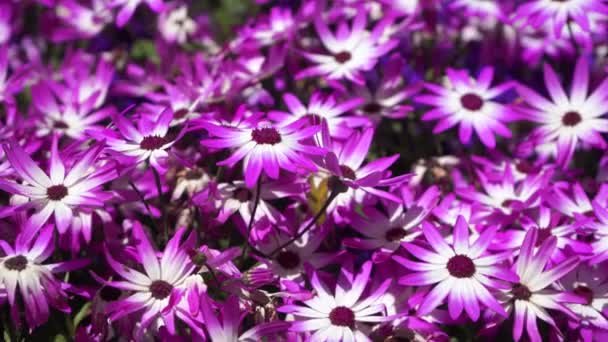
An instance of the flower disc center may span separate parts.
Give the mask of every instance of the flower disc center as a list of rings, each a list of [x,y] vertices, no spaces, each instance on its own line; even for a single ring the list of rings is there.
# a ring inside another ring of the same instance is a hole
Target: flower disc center
[[[593,301],[594,294],[592,290],[588,287],[587,286],[579,285],[572,291],[576,294],[586,299],[586,303],[587,305],[591,305]]]
[[[393,227],[386,232],[385,235],[386,240],[390,242],[394,241],[398,241],[405,237],[407,235],[407,231],[404,229],[400,227]]]
[[[519,283],[515,285],[514,285],[511,291],[512,294],[514,299],[519,300],[523,300],[528,301],[532,294],[528,287],[520,283]]]
[[[582,117],[579,112],[573,111],[569,111],[562,116],[562,121],[563,125],[572,127],[577,125],[582,121]]]
[[[28,263],[28,262],[27,258],[22,255],[17,255],[6,260],[4,263],[5,266],[8,270],[21,271],[25,269]]]
[[[343,64],[349,61],[352,57],[351,53],[347,51],[343,51],[336,54],[334,56],[335,59],[338,63]]]
[[[161,300],[167,298],[171,293],[173,289],[173,286],[167,282],[162,280],[154,280],[149,287],[149,289],[153,298]]]
[[[269,127],[254,129],[251,134],[252,138],[256,143],[261,144],[267,144],[274,145],[282,141],[280,133],[274,128]]]
[[[153,136],[146,136],[140,143],[140,147],[145,150],[155,150],[160,149],[164,144],[165,146],[166,142],[165,138],[155,135]]]
[[[356,173],[349,166],[345,165],[340,165],[340,169],[342,173],[343,177],[347,178],[351,180],[355,180],[356,178]]]
[[[353,327],[355,322],[355,316],[354,312],[350,309],[346,307],[342,306],[338,306],[331,311],[329,315],[329,318],[332,324],[336,326]]]
[[[66,196],[68,195],[68,188],[63,185],[54,185],[48,188],[47,189],[47,197],[51,200],[58,201],[62,199]]]
[[[482,98],[481,97],[477,95],[472,93],[470,93],[463,95],[460,99],[461,105],[466,109],[470,111],[477,111],[482,108],[484,102]]]
[[[376,102],[372,102],[363,106],[362,110],[366,113],[370,114],[374,114],[379,112],[382,110],[382,106]]]
[[[279,264],[284,268],[290,270],[288,269],[293,269],[300,265],[301,260],[298,254],[292,251],[287,250],[279,253],[276,259]]]
[[[467,256],[463,255],[457,255],[451,258],[450,258],[447,264],[447,269],[451,275],[457,278],[467,278],[472,277],[475,273],[476,269],[472,259]]]

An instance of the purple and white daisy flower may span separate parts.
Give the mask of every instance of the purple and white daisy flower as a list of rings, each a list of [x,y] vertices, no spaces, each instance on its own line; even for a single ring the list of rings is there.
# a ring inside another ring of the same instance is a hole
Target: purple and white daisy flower
[[[218,165],[233,166],[242,159],[246,184],[250,189],[257,183],[262,171],[271,179],[278,179],[280,169],[295,173],[304,170],[314,171],[317,167],[304,155],[308,154],[317,155],[324,153],[324,149],[303,142],[310,138],[320,130],[319,126],[304,127],[306,120],[300,120],[286,125],[280,126],[265,122],[252,123],[238,127],[228,127],[211,124],[206,125],[206,129],[211,137],[200,142],[205,146],[217,149],[230,148],[236,148],[235,152],[228,158],[218,163]]]
[[[424,85],[434,95],[420,95],[415,98],[417,102],[437,107],[421,116],[423,121],[440,120],[434,128],[433,133],[439,133],[459,124],[459,140],[464,143],[469,143],[473,130],[476,132],[483,144],[489,148],[494,148],[496,144],[494,133],[506,138],[511,137],[511,132],[505,124],[517,118],[516,114],[506,105],[495,99],[511,89],[514,85],[511,81],[491,87],[494,71],[493,67],[485,67],[481,71],[477,79],[472,79],[466,70],[449,69],[446,71],[448,84],[444,87],[429,83]]]
[[[114,117],[113,121],[119,132],[109,129],[89,129],[88,134],[100,140],[105,142],[109,149],[115,152],[129,163],[136,165],[149,160],[150,164],[156,169],[160,171],[165,171],[170,148],[180,139],[185,130],[181,130],[177,137],[172,139],[167,135],[170,124],[173,118],[173,113],[166,109],[157,117],[142,115],[137,121],[137,127],[122,114]]]
[[[600,85],[590,94],[588,94],[589,78],[589,67],[586,58],[578,58],[569,97],[565,92],[554,69],[546,63],[544,67],[544,77],[545,85],[551,97],[551,101],[546,99],[527,86],[520,84],[517,88],[520,95],[529,106],[521,109],[522,114],[528,119],[541,125],[530,134],[539,138],[541,143],[555,143],[557,147],[557,163],[563,166],[568,165],[578,144],[585,143],[598,148],[604,148],[608,145],[600,133],[608,132],[608,119],[601,118],[606,112],[605,108],[608,103],[608,78],[604,79]]]
[[[530,229],[525,236],[518,258],[513,268],[519,277],[519,282],[514,285],[510,291],[504,293],[508,312],[514,314],[513,337],[518,342],[522,337],[524,329],[532,342],[538,342],[542,341],[537,324],[537,317],[544,321],[557,331],[559,330],[555,321],[545,309],[558,310],[568,315],[574,319],[579,319],[572,311],[566,307],[566,303],[577,303],[584,304],[586,300],[574,294],[552,290],[550,286],[563,277],[578,265],[579,260],[576,256],[569,258],[552,268],[548,268],[547,264],[556,247],[556,237],[549,237],[537,249],[536,244],[538,236],[538,229]]]
[[[568,24],[568,20],[573,20],[581,27],[587,31],[590,31],[589,16],[594,13],[601,14],[608,17],[608,6],[603,1],[589,0],[534,0],[536,1],[527,2],[518,7],[515,14],[514,20],[525,19],[527,23],[537,28],[543,25],[548,21],[552,24],[555,35],[559,37],[564,26]]]
[[[430,251],[413,243],[402,243],[406,250],[421,261],[414,261],[395,255],[395,260],[414,272],[402,277],[399,281],[401,285],[416,286],[424,286],[436,284],[425,297],[417,312],[419,316],[424,316],[442,304],[446,298],[451,319],[457,319],[464,310],[473,321],[477,321],[481,314],[479,302],[491,310],[506,317],[506,311],[490,291],[508,287],[505,282],[517,282],[519,277],[499,264],[510,257],[510,252],[487,255],[486,251],[497,231],[497,226],[486,228],[472,245],[470,243],[468,223],[461,215],[457,220],[454,228],[452,245],[448,244],[433,225],[427,222],[423,222],[423,233],[427,242],[434,251]]]
[[[364,293],[370,279],[372,265],[369,261],[362,265],[359,273],[355,274],[351,267],[343,266],[333,295],[321,281],[317,272],[313,270],[310,280],[312,286],[317,296],[303,302],[304,305],[288,304],[278,308],[279,311],[296,317],[289,330],[300,333],[307,332],[311,333],[309,340],[322,342],[329,341],[342,341],[346,342],[365,341],[371,341],[368,336],[369,330],[365,323],[387,321],[391,319],[384,314],[386,310],[382,301],[382,297],[392,282],[392,279],[386,279],[374,290],[365,297]]]
[[[301,52],[304,57],[317,65],[303,69],[296,75],[297,79],[323,75],[330,80],[347,79],[359,84],[365,83],[361,72],[371,70],[376,64],[379,57],[385,54],[397,45],[397,41],[392,39],[385,39],[384,34],[394,19],[388,17],[380,21],[371,32],[366,30],[367,22],[367,14],[366,10],[359,10],[349,27],[347,20],[338,23],[338,29],[336,33],[332,33],[322,16],[317,16],[314,25],[323,45],[328,51],[329,55],[305,51]]]
[[[149,239],[140,223],[135,221],[132,232],[133,236],[137,241],[136,248],[136,257],[143,267],[144,273],[116,261],[106,246],[104,250],[107,262],[114,271],[125,280],[115,280],[103,282],[107,285],[130,292],[130,296],[119,300],[107,307],[107,313],[111,321],[115,321],[125,316],[138,312],[142,313],[137,335],[139,336],[153,323],[159,321],[173,334],[175,333],[175,315],[189,324],[192,323],[190,315],[182,312],[177,306],[184,298],[188,297],[187,301],[198,300],[189,296],[190,291],[198,291],[200,287],[205,288],[202,278],[193,274],[197,266],[192,261],[187,251],[193,248],[195,235],[190,234],[184,243],[179,243],[185,231],[184,227],[177,230],[162,253],[156,253]]]
[[[3,145],[6,156],[17,175],[24,181],[20,184],[12,181],[0,179],[0,188],[10,193],[19,195],[29,198],[29,202],[18,206],[15,210],[23,210],[34,207],[37,211],[29,217],[26,228],[28,232],[26,236],[31,237],[38,229],[44,225],[53,213],[58,231],[62,234],[70,227],[75,216],[74,210],[103,207],[105,201],[112,197],[109,193],[102,191],[101,186],[115,178],[117,174],[114,163],[106,163],[100,167],[96,165],[104,146],[100,145],[92,147],[78,160],[72,160],[72,165],[66,169],[67,160],[61,157],[57,148],[57,139],[54,138],[51,149],[49,173],[45,173],[29,156],[21,147],[14,143]]]
[[[22,234],[18,236],[13,247],[6,241],[0,239],[0,249],[5,253],[0,258],[0,283],[5,289],[15,322],[20,322],[17,295],[17,290],[21,292],[21,297],[25,310],[25,315],[28,326],[32,329],[46,322],[50,314],[49,305],[63,312],[71,312],[70,307],[67,302],[67,295],[64,290],[70,286],[55,278],[54,273],[68,272],[86,265],[89,261],[84,259],[50,264],[43,264],[54,252],[53,226],[48,224],[45,228],[41,229],[36,238],[28,239]]]

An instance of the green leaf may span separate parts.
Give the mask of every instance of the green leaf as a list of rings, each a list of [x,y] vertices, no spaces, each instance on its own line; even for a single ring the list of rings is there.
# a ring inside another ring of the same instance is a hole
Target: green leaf
[[[131,50],[131,54],[132,58],[137,59],[144,60],[148,60],[155,64],[160,64],[160,58],[156,49],[156,46],[152,40],[137,40],[134,44]]]
[[[79,312],[74,316],[73,323],[74,330],[76,330],[80,322],[90,314],[91,310],[90,311],[91,306],[91,302],[87,302],[87,303],[83,305]]]
[[[63,334],[59,334],[55,336],[53,340],[55,342],[67,342],[68,340]]]

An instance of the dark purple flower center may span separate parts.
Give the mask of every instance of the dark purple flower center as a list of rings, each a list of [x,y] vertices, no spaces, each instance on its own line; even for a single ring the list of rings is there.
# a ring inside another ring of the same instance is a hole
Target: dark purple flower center
[[[167,298],[171,293],[173,289],[173,286],[167,282],[162,280],[154,280],[149,287],[149,289],[153,298],[161,300]]]
[[[543,228],[545,229],[538,229],[538,233],[537,240],[535,246],[537,247],[541,245],[549,238],[552,236],[553,236],[551,229],[547,228]]]
[[[483,99],[479,96],[475,94],[471,93],[470,93],[463,95],[460,99],[461,105],[466,109],[470,111],[476,111],[482,108],[483,104]]]
[[[329,315],[329,318],[332,324],[333,325],[338,326],[353,327],[355,322],[355,316],[354,312],[350,309],[342,306],[338,306],[331,311]]]
[[[199,179],[201,178],[203,174],[201,170],[199,169],[190,169],[185,173],[184,178],[188,180],[194,180]]]
[[[385,233],[385,237],[387,241],[398,241],[400,240],[407,235],[407,231],[404,229],[400,227],[394,227],[390,229]]]
[[[277,262],[284,268],[289,270],[295,268],[300,265],[301,260],[298,254],[292,251],[287,250],[285,251],[280,252],[276,258]]]
[[[582,117],[578,112],[574,111],[569,111],[562,116],[562,121],[563,125],[573,127],[571,126],[575,126],[578,124],[582,121]]]
[[[53,127],[59,129],[65,129],[69,128],[68,124],[65,122],[61,120],[56,120],[58,121],[54,121]]]
[[[180,119],[186,116],[190,111],[187,109],[185,107],[174,112],[174,118],[176,119]]]
[[[526,161],[521,161],[517,163],[516,168],[519,172],[526,174],[532,173],[536,171],[536,167],[532,164]]]
[[[5,266],[8,270],[21,271],[25,269],[28,263],[28,262],[27,258],[22,255],[17,255],[6,260],[4,264]]]
[[[339,63],[342,64],[343,64],[350,60],[352,56],[350,52],[346,51],[342,51],[334,55],[335,60]]]
[[[274,128],[269,127],[254,129],[251,134],[252,138],[256,143],[261,144],[267,144],[274,145],[282,141],[280,133]]]
[[[381,111],[382,110],[382,106],[374,101],[363,106],[362,110],[366,113],[371,114],[377,113]]]
[[[591,305],[593,301],[594,294],[592,290],[588,287],[580,285],[575,288],[573,292],[578,295],[586,299],[586,301],[587,305]]]
[[[356,178],[356,175],[353,169],[345,165],[340,165],[340,169],[342,173],[343,177],[353,180],[357,179]]]
[[[117,300],[120,296],[122,292],[118,289],[110,286],[105,286],[101,289],[100,293],[100,297],[105,301],[113,301]]]
[[[167,143],[166,139],[162,137],[155,135],[153,136],[146,136],[140,143],[140,148],[146,150],[155,150],[159,149],[164,145]]]
[[[467,278],[472,277],[475,273],[476,269],[472,259],[467,256],[463,255],[457,255],[451,258],[450,258],[447,264],[447,269],[451,275],[457,278]]]
[[[512,294],[514,299],[519,300],[523,300],[528,301],[532,294],[528,287],[520,283],[518,283],[512,287],[511,294]]]
[[[47,189],[47,197],[51,200],[58,201],[62,199],[66,196],[68,195],[68,188],[63,185],[54,185],[48,188]]]
[[[252,198],[253,194],[248,189],[244,188],[239,188],[235,190],[233,194],[234,198],[243,203],[248,201]]]

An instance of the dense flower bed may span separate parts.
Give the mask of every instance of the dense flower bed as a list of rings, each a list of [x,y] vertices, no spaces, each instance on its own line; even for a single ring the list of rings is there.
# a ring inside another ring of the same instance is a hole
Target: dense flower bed
[[[604,0],[376,0],[228,1],[144,0],[0,0],[0,329],[5,340],[148,341],[417,341],[526,340],[605,341],[608,337],[608,154],[606,150],[608,99],[608,2]]]

